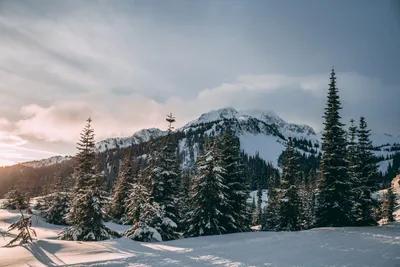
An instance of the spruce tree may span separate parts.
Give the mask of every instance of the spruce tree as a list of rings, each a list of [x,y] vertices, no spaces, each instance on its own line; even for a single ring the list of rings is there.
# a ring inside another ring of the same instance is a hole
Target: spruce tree
[[[289,139],[285,153],[285,159],[282,172],[281,184],[279,196],[279,216],[280,220],[278,222],[277,230],[296,231],[301,229],[301,221],[303,217],[301,200],[299,195],[300,173],[297,159],[295,150],[294,150],[292,141]]]
[[[196,164],[199,172],[195,177],[193,192],[193,195],[191,196],[192,210],[186,215],[188,228],[184,234],[189,237],[212,235],[217,235],[227,233],[227,229],[234,226],[223,224],[226,220],[224,212],[231,209],[227,194],[227,190],[228,188],[224,179],[226,172],[224,168],[220,150],[218,146],[218,139],[216,136],[212,145],[208,141],[205,150],[202,154],[198,156]]]
[[[140,219],[141,209],[145,203],[147,203],[149,195],[146,186],[143,184],[142,179],[134,179],[130,187],[129,194],[129,196],[126,203],[126,210],[127,220],[128,224],[132,224],[134,229],[137,223],[138,223]]]
[[[221,154],[223,167],[226,171],[224,178],[226,184],[228,188],[227,192],[230,203],[231,210],[225,211],[226,221],[224,223],[227,227],[227,232],[231,233],[248,231],[249,229],[247,209],[247,200],[249,193],[248,185],[245,179],[244,170],[244,166],[241,155],[239,138],[232,133],[229,124],[221,140]],[[260,202],[259,213],[259,217],[261,217],[262,212]],[[262,186],[260,181],[260,187]]]
[[[377,165],[372,151],[373,149],[372,142],[370,139],[370,130],[367,129],[367,125],[364,117],[361,117],[359,127],[357,131],[357,156],[358,162],[357,175],[359,183],[358,185],[360,196],[358,201],[360,206],[361,215],[357,221],[357,225],[376,225],[377,221],[373,213],[378,204],[376,200],[372,197],[372,193],[378,189],[378,183],[379,179]]]
[[[47,222],[58,225],[67,225],[66,217],[69,211],[69,207],[70,203],[69,194],[66,189],[66,181],[61,176],[59,172],[55,179],[55,183],[53,188],[54,192],[50,200],[49,199],[49,204],[48,208],[44,210],[41,214]]]
[[[262,225],[262,230],[267,231],[274,231],[278,229],[278,224],[281,220],[279,211],[280,209],[279,195],[280,191],[279,186],[280,188],[280,180],[275,175],[271,175],[268,180],[268,203],[264,210],[264,221]]]
[[[142,171],[143,179],[140,179],[132,184],[131,194],[128,201],[128,215],[132,221],[132,227],[123,234],[128,238],[138,241],[146,242],[163,241],[161,234],[161,225],[165,216],[165,210],[160,207],[151,197],[147,187],[151,181],[150,182],[151,176],[145,176],[147,172],[152,169],[152,162],[150,157],[149,166]]]
[[[382,217],[388,222],[394,222],[395,220],[394,211],[396,203],[396,197],[393,191],[393,189],[391,185],[387,190],[388,191],[384,194],[382,204]]]
[[[178,230],[184,231],[184,229],[186,229],[185,221],[185,217],[184,215],[189,212],[190,208],[190,198],[192,183],[191,178],[193,175],[191,171],[186,171],[181,173],[181,181],[180,183],[178,197],[179,195],[178,206],[178,211],[180,215],[180,223],[178,224],[180,228]]]
[[[28,208],[28,203],[26,200],[24,195],[19,189],[15,188],[11,190],[5,195],[5,201],[3,205],[3,206],[6,209],[17,210],[22,210]]]
[[[163,241],[177,239],[178,237],[177,229],[178,227],[177,223],[180,221],[178,211],[178,191],[180,179],[180,173],[177,149],[177,144],[173,138],[172,133],[172,123],[175,122],[175,118],[171,114],[165,119],[169,122],[168,133],[164,141],[161,152],[154,149],[148,165],[145,171],[145,178],[147,181],[149,196],[149,200],[148,205],[153,207],[152,209],[148,208],[148,214],[152,214],[156,211],[157,217],[146,221],[149,227],[156,229],[161,236]]]
[[[60,238],[65,240],[84,241],[96,241],[108,239],[119,234],[109,229],[104,225],[103,220],[105,216],[103,209],[107,202],[107,195],[103,188],[103,179],[97,167],[94,136],[94,132],[91,126],[91,119],[89,118],[81,136],[80,140],[77,145],[78,152],[75,158],[76,164],[74,171],[75,184],[74,193],[69,212],[67,216],[67,220],[72,226],[63,230],[60,234]]]
[[[133,163],[132,155],[132,151],[133,150],[129,149],[124,158],[119,174],[118,179],[115,185],[113,194],[113,198],[110,205],[110,214],[114,221],[120,224],[127,224],[131,220],[127,216],[127,211],[126,204],[129,198],[130,190],[135,179],[138,171],[135,167]]]
[[[333,68],[330,79],[330,86],[327,99],[327,105],[324,114],[324,128],[322,136],[322,149],[323,153],[320,165],[320,178],[318,182],[315,221],[315,225],[319,227],[330,226],[347,226],[352,224],[352,204],[349,198],[351,191],[351,184],[348,173],[346,143],[346,134],[343,128],[344,125],[340,122],[341,118],[339,114],[341,106],[336,85],[336,78]]]
[[[349,180],[351,183],[351,189],[349,197],[352,203],[352,221],[356,222],[356,221],[360,219],[362,215],[362,212],[360,200],[362,194],[360,177],[359,176],[360,162],[357,145],[357,125],[356,127],[352,118],[350,124],[348,131],[347,152],[348,170]]]
[[[174,159],[168,158],[170,150],[167,148],[168,144],[163,147],[161,152],[154,150],[148,159],[146,168],[142,171],[139,183],[133,186],[128,206],[129,215],[133,220],[132,228],[125,233],[127,237],[135,240],[148,242],[153,241],[166,241],[178,238],[177,230],[178,226],[176,222],[179,218],[176,214],[177,208],[177,203],[174,197],[177,192],[176,188],[177,184],[175,179],[178,179],[177,171],[174,167]],[[175,156],[175,153],[170,153]]]

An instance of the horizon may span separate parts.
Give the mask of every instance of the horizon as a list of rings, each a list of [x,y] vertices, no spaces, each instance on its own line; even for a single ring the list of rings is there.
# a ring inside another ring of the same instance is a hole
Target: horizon
[[[310,0],[305,2],[247,1],[222,2],[208,1],[170,1],[163,3],[156,1],[127,1],[103,2],[70,1],[66,2],[42,1],[40,6],[28,1],[0,1],[0,80],[0,166],[41,159],[57,155],[74,155],[76,142],[87,117],[92,116],[97,141],[112,137],[130,136],[141,129],[155,128],[166,129],[165,114],[172,112],[177,118],[177,127],[181,127],[202,114],[225,107],[231,107],[237,110],[253,109],[273,112],[287,122],[308,125],[317,133],[322,130],[322,116],[325,104],[331,67],[335,66],[340,99],[342,103],[342,123],[348,125],[350,118],[357,120],[363,115],[374,133],[386,133],[396,136],[400,135],[398,95],[400,91],[400,54],[399,5],[394,1],[340,1],[325,3]]]

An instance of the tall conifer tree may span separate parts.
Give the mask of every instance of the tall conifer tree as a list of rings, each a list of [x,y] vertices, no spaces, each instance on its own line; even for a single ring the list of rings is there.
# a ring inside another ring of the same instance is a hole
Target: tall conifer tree
[[[75,158],[76,162],[76,166],[73,174],[76,181],[74,191],[74,195],[69,212],[67,216],[67,220],[72,226],[63,230],[60,234],[61,239],[78,241],[95,241],[108,239],[119,234],[107,228],[103,223],[104,213],[103,208],[107,201],[106,197],[106,193],[103,189],[103,179],[97,167],[97,162],[95,148],[94,131],[91,126],[91,118],[89,118],[77,145],[78,152]]]
[[[221,155],[223,167],[226,171],[224,178],[227,188],[228,186],[227,192],[230,203],[231,210],[225,211],[226,218],[227,232],[231,233],[247,231],[249,230],[247,209],[247,203],[246,203],[249,193],[249,189],[245,180],[244,171],[244,167],[241,156],[241,155],[239,138],[233,134],[229,125],[221,139]],[[261,206],[260,208],[260,217],[261,215]]]
[[[212,144],[207,143],[204,153],[198,156],[197,161],[197,166],[199,173],[195,178],[193,192],[195,193],[191,196],[192,210],[186,215],[187,221],[187,229],[184,234],[189,237],[211,235],[217,235],[227,233],[227,229],[235,225],[227,225],[224,212],[231,209],[227,193],[228,188],[224,179],[226,172],[221,157],[219,149],[217,136]]]
[[[315,224],[320,227],[327,226],[347,226],[352,224],[352,204],[349,198],[351,187],[351,183],[349,179],[348,170],[346,148],[346,135],[343,125],[340,121],[341,118],[339,112],[341,108],[341,104],[339,99],[338,90],[336,86],[336,79],[334,70],[332,69],[330,80],[330,87],[328,92],[327,103],[324,114],[324,127],[322,139],[322,151],[323,151],[320,168],[320,178],[318,182],[317,201],[315,220]]]
[[[114,190],[113,198],[110,207],[110,214],[113,219],[118,223],[123,224],[127,224],[131,220],[127,216],[127,211],[126,204],[129,198],[130,192],[131,186],[132,188],[132,183],[136,182],[137,175],[138,169],[134,167],[132,156],[132,151],[133,150],[129,149],[124,158]]]
[[[281,185],[280,189],[279,198],[279,217],[280,219],[278,223],[277,229],[280,230],[293,231],[300,230],[302,222],[303,217],[301,200],[299,194],[299,186],[301,182],[301,175],[299,170],[298,161],[291,139],[289,139],[285,153],[285,158],[282,173]]]
[[[372,141],[370,139],[370,130],[367,129],[367,124],[364,117],[361,116],[358,130],[357,131],[357,153],[358,163],[357,174],[359,181],[359,194],[360,192],[359,202],[361,211],[361,215],[358,219],[357,224],[362,225],[376,225],[377,221],[374,215],[374,209],[376,209],[378,205],[377,201],[372,197],[372,193],[378,189],[378,182],[379,180],[378,171],[375,158],[372,151],[373,151]]]

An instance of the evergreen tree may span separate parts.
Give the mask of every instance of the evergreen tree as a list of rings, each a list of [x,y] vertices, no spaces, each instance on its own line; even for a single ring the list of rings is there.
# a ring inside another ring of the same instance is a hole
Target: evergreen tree
[[[131,228],[124,233],[125,236],[131,239],[138,241],[146,242],[163,241],[163,239],[160,233],[160,227],[163,222],[163,218],[165,217],[165,210],[160,207],[151,197],[145,185],[145,182],[152,182],[141,179],[139,181],[132,184],[132,189],[128,204],[128,215],[132,220],[133,223]],[[152,168],[150,158],[150,166],[143,170],[144,174]]]
[[[193,210],[186,215],[188,228],[185,233],[186,236],[190,237],[210,235],[217,235],[227,233],[227,228],[233,227],[233,225],[224,225],[223,222],[226,221],[224,212],[231,209],[227,196],[227,188],[224,178],[226,174],[226,170],[224,169],[220,151],[218,145],[218,140],[216,137],[212,145],[208,144],[207,143],[205,151],[197,157],[197,166],[199,173],[195,178],[193,191],[194,193],[191,197],[192,208]]]
[[[72,226],[63,230],[60,234],[60,238],[65,240],[84,241],[93,241],[104,240],[118,235],[117,233],[109,229],[104,225],[103,220],[105,216],[103,208],[107,202],[107,197],[106,193],[103,189],[103,178],[100,174],[97,167],[94,136],[94,132],[91,126],[91,119],[89,118],[79,141],[77,146],[78,152],[76,156],[76,166],[73,174],[76,181],[73,198],[69,212],[67,216],[67,220]]]
[[[367,125],[363,116],[360,119],[359,129],[357,131],[358,142],[357,145],[357,153],[359,164],[358,162],[357,174],[359,181],[359,189],[360,197],[359,199],[361,214],[357,221],[357,225],[376,225],[377,223],[376,219],[373,215],[374,211],[378,204],[376,200],[372,196],[372,192],[378,190],[378,183],[379,179],[377,165],[372,151],[373,151],[372,141],[370,139],[370,130],[367,129]]]
[[[128,224],[132,224],[134,229],[137,223],[138,223],[140,219],[141,209],[143,205],[147,203],[149,196],[148,192],[146,187],[141,180],[142,179],[135,179],[131,185],[131,187],[129,191],[130,193],[126,205],[127,220]]]
[[[357,126],[355,126],[353,118],[350,121],[350,126],[348,132],[347,154],[348,168],[349,181],[351,182],[351,189],[349,197],[352,203],[352,220],[357,221],[362,215],[362,209],[360,201],[359,201],[362,195],[361,187],[361,183],[359,175],[360,163],[357,144]]]
[[[239,138],[233,134],[229,125],[221,140],[221,151],[222,163],[225,170],[224,180],[228,188],[227,195],[231,209],[225,211],[226,220],[223,224],[227,226],[227,232],[229,233],[249,231],[247,208],[247,200],[249,193],[249,189],[245,179],[244,170],[244,166],[241,155]],[[259,205],[259,217],[261,217],[261,202]],[[260,180],[260,187],[262,186]]]
[[[396,197],[394,193],[393,194],[393,189],[391,185],[387,190],[383,197],[382,208],[382,217],[388,222],[395,222],[394,211],[396,203]]]
[[[18,241],[20,241],[20,244],[25,244],[31,242],[33,242],[31,234],[32,232],[32,235],[36,236],[36,232],[31,228],[32,222],[31,216],[27,216],[22,213],[20,210],[21,214],[21,215],[18,221],[13,223],[9,226],[8,231],[13,231],[11,230],[17,229],[19,232],[17,236],[9,242],[6,246],[9,246],[13,244]]]
[[[133,188],[129,207],[129,211],[134,222],[133,226],[124,234],[128,237],[135,240],[148,242],[153,241],[163,241],[176,239],[178,235],[176,231],[177,229],[176,218],[173,213],[168,213],[167,206],[174,204],[172,196],[168,198],[169,190],[166,179],[168,176],[167,172],[162,166],[166,166],[159,163],[164,161],[164,159],[160,159],[162,156],[160,152],[154,151],[148,160],[147,166],[142,172],[142,177],[140,182],[137,186]],[[169,217],[173,214],[173,218]]]
[[[113,197],[110,206],[110,214],[114,221],[121,224],[126,224],[131,220],[127,216],[126,202],[127,203],[132,185],[135,181],[134,180],[137,175],[137,169],[135,169],[132,158],[132,151],[133,150],[129,149],[124,158],[114,190]]]
[[[15,188],[11,190],[5,195],[5,201],[3,205],[4,208],[7,209],[16,210],[20,210],[28,208],[28,203],[26,200],[24,195],[19,189]]]
[[[179,189],[179,193],[178,210],[180,215],[181,213],[179,226],[180,226],[179,230],[183,230],[186,229],[185,221],[185,217],[184,214],[188,213],[190,209],[190,199],[191,181],[191,177],[192,175],[190,171],[186,171],[181,174],[181,180]]]
[[[68,193],[66,189],[65,179],[62,178],[60,174],[58,174],[55,183],[54,188],[54,192],[49,200],[49,204],[48,208],[41,213],[45,220],[50,223],[58,225],[67,225],[66,217],[69,211],[69,206],[70,202]]]
[[[303,217],[301,201],[299,194],[300,175],[299,168],[296,156],[291,139],[289,139],[285,153],[285,160],[282,172],[282,176],[279,197],[279,220],[277,228],[279,230],[293,231],[300,230],[302,222],[301,221]]]
[[[265,206],[264,217],[264,221],[262,225],[262,230],[267,231],[274,231],[278,229],[278,224],[281,220],[279,211],[280,209],[279,195],[280,191],[279,186],[280,188],[280,180],[274,175],[273,175],[269,178],[268,183],[268,203],[266,207]]]
[[[157,214],[157,218],[145,219],[146,223],[150,228],[154,228],[161,236],[163,241],[177,239],[178,237],[177,229],[178,227],[177,223],[180,221],[178,211],[178,196],[177,192],[179,187],[180,173],[177,149],[177,144],[173,138],[172,134],[172,123],[175,122],[175,118],[170,114],[166,119],[169,123],[168,134],[164,140],[162,151],[159,152],[154,149],[154,151],[149,161],[149,164],[145,171],[149,194],[148,209],[148,214]]]
[[[320,165],[320,178],[318,182],[315,221],[316,226],[320,227],[327,226],[347,226],[352,224],[352,204],[349,198],[351,189],[351,183],[348,176],[346,145],[346,134],[340,121],[339,111],[341,106],[336,85],[336,79],[334,70],[332,70],[330,81],[330,86],[328,94],[327,105],[324,114],[324,128],[322,138],[322,149],[323,153]]]

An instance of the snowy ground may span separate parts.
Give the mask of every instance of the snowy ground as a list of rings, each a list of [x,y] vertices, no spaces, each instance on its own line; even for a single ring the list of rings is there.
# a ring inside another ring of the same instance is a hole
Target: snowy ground
[[[7,248],[0,247],[0,266],[125,266],[138,267],[161,266],[303,266],[311,267],[318,266],[382,266],[391,267],[400,266],[400,224],[378,227],[352,228],[330,228],[296,232],[257,232],[185,239],[158,243],[141,243],[123,238],[100,242],[75,242],[61,241],[56,239],[57,234],[62,227],[49,224],[34,216],[33,226],[38,236],[36,241],[32,244]],[[18,218],[18,213],[0,210],[0,225],[3,229]],[[111,223],[109,227],[122,231],[125,228]],[[0,245],[4,245],[10,238],[0,238]]]

